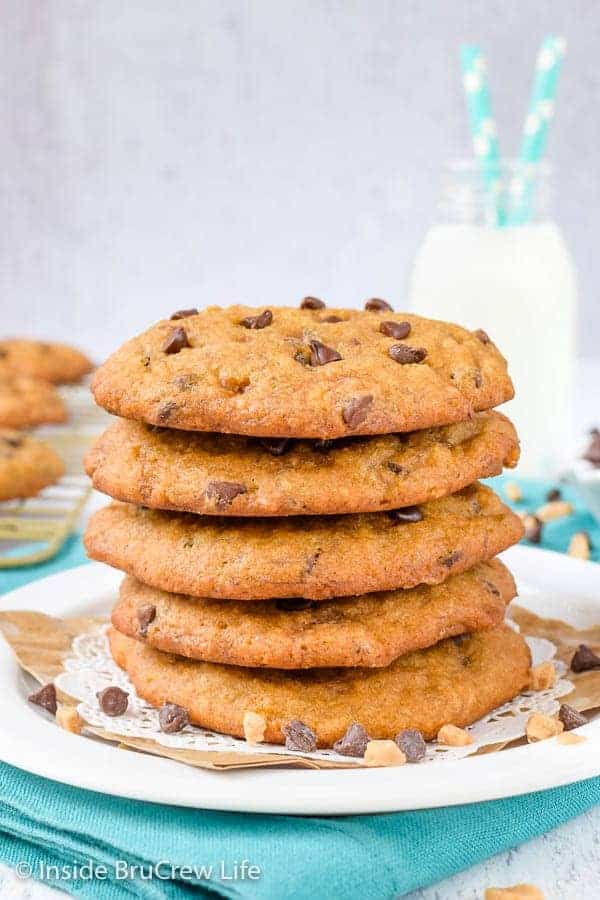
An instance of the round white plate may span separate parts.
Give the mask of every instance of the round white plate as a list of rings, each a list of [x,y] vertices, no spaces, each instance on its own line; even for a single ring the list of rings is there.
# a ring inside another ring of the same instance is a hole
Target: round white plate
[[[378,813],[483,801],[558,786],[600,774],[600,718],[580,730],[589,739],[580,745],[566,746],[550,740],[504,752],[426,766],[362,770],[337,770],[261,769],[215,773],[144,754],[124,752],[111,744],[82,738],[59,729],[25,699],[31,688],[8,647],[0,640],[0,720],[6,724],[0,733],[0,759],[21,768],[63,783],[130,798],[161,803],[233,811],[312,815]],[[600,614],[600,566],[546,551],[518,546],[503,555],[521,585],[538,592],[518,602],[545,616],[561,617],[579,628],[599,622]],[[90,564],[39,580],[2,597],[2,609],[36,610],[57,616],[106,613],[114,599],[121,574],[99,564]]]

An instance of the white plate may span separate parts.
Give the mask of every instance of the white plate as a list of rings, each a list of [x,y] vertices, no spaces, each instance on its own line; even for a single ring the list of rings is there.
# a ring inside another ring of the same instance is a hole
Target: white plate
[[[263,769],[215,773],[143,754],[124,752],[112,745],[75,736],[58,728],[26,700],[29,687],[9,648],[0,641],[0,720],[5,724],[0,735],[0,759],[31,772],[74,786],[146,801],[232,811],[316,815],[388,812],[489,800],[562,785],[600,774],[600,718],[581,729],[589,741],[568,747],[551,740],[494,754],[428,766],[363,770],[331,770]],[[600,622],[600,566],[542,550],[515,546],[503,556],[520,582],[541,592],[519,602],[544,615],[565,618],[579,628]],[[99,564],[90,564],[34,582],[2,597],[2,609],[38,610],[56,616],[105,613],[114,599],[121,574]]]

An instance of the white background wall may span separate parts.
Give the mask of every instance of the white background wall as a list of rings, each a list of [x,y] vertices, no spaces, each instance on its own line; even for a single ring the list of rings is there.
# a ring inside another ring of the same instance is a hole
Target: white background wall
[[[595,355],[600,338],[597,308],[600,219],[599,137],[600,133],[600,4],[595,0],[304,0],[2,0],[0,36],[0,210],[0,332],[72,338],[101,357],[125,337],[177,307],[218,302],[292,303],[308,292],[347,306],[377,294],[402,306],[410,260],[434,212],[441,161],[470,151],[457,57],[460,40],[480,41],[488,54],[495,105],[505,152],[516,152],[536,48],[546,31],[565,34],[570,43],[549,150],[560,175],[557,209],[580,269],[583,303],[582,351]]]

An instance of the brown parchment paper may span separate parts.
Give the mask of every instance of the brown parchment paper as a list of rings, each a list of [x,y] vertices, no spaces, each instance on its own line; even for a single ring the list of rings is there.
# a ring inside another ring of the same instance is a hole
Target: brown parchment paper
[[[76,636],[96,631],[107,620],[98,618],[82,617],[58,619],[36,612],[6,612],[0,612],[0,629],[21,667],[41,683],[51,682],[64,670],[63,661],[69,655],[72,641]],[[165,747],[152,740],[119,735],[85,724],[84,733],[116,744],[122,749],[153,754],[197,767],[220,771],[267,766],[287,766],[316,769],[347,768],[361,767],[361,763],[356,761],[341,762],[297,757],[292,758],[281,754],[239,754],[234,752],[182,750]],[[584,630],[578,630],[559,620],[541,618],[518,606],[511,606],[511,615],[526,636],[547,638],[557,646],[557,657],[568,665],[577,645],[584,642],[600,653],[600,625]],[[574,686],[573,692],[561,699],[580,711],[600,709],[600,669],[578,674],[568,671],[567,676]],[[501,750],[517,742],[490,745],[480,749],[479,754]],[[66,705],[77,706],[77,700],[59,691],[59,700]]]

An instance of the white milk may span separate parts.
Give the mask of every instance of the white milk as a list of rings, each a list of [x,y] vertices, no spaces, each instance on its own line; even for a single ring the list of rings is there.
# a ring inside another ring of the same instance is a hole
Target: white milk
[[[560,231],[551,221],[496,228],[475,224],[439,224],[430,229],[417,255],[412,274],[409,295],[412,309],[422,315],[456,322],[472,329],[483,328],[507,359],[517,398],[500,408],[514,421],[520,435],[522,455],[518,471],[524,474],[552,474],[560,464],[570,441],[569,405],[574,357],[577,292],[575,270],[567,247]]]

